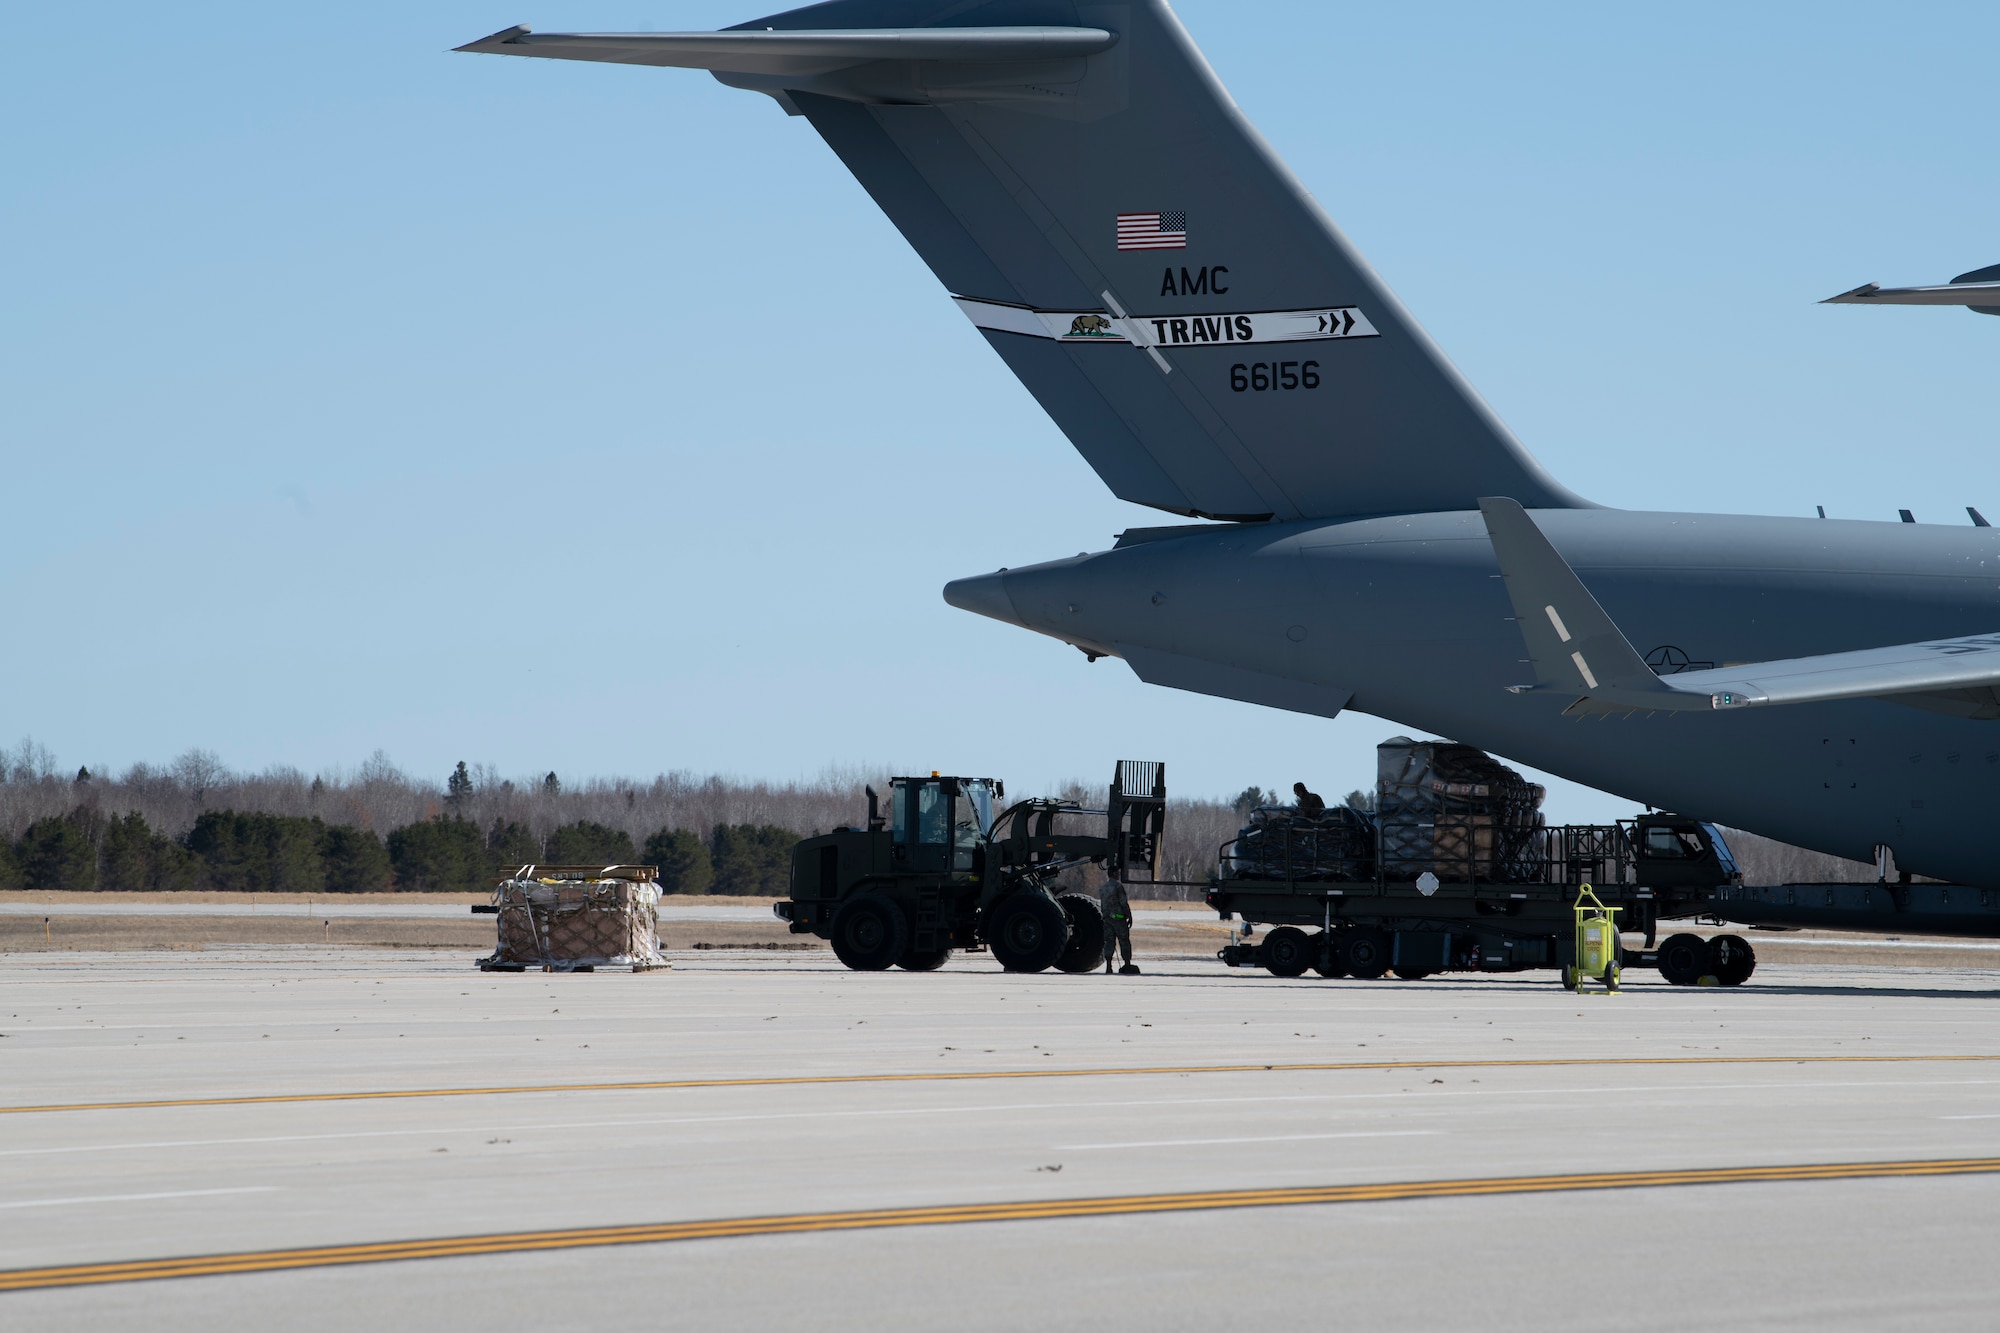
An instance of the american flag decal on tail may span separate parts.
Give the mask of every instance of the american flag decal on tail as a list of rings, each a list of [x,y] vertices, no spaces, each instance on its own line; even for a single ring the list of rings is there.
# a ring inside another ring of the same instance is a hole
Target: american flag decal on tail
[[[1183,249],[1187,244],[1186,210],[1170,210],[1116,215],[1116,248],[1121,251],[1141,250]]]

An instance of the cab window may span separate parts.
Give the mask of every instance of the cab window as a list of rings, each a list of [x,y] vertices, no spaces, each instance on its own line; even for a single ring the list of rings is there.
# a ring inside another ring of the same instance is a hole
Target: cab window
[[[1727,874],[1733,875],[1742,873],[1719,828],[1715,824],[1704,823],[1701,827],[1705,833],[1723,871]]]
[[[990,832],[993,818],[993,804],[994,796],[990,785],[985,780],[972,780],[961,784],[961,793],[970,804],[972,816],[980,834],[984,835]]]
[[[982,838],[990,832],[992,821],[992,789],[984,780],[970,780],[960,783],[959,794],[964,802],[953,830],[953,871],[966,874],[974,869],[974,853]]]
[[[1667,827],[1654,826],[1646,828],[1644,839],[1644,855],[1655,858],[1688,859],[1698,859],[1706,850],[1697,834]]]
[[[943,845],[949,842],[949,820],[951,801],[939,782],[929,780],[918,787],[916,804],[917,840],[920,844]]]

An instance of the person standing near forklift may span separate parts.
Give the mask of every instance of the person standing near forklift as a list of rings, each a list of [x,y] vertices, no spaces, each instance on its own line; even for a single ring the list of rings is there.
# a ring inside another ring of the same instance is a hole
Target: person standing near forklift
[[[1118,879],[1108,877],[1099,890],[1099,901],[1104,923],[1104,954],[1106,975],[1111,974],[1114,952],[1122,952],[1123,964],[1118,970],[1120,975],[1139,975],[1139,969],[1133,964],[1130,934],[1132,919],[1130,903],[1125,887]]]

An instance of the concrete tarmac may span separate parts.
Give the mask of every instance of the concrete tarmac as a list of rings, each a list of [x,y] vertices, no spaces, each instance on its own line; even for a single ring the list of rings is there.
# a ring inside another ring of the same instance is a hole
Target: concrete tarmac
[[[15,1328],[427,1327],[1224,1328],[1356,1320],[1424,1328],[1981,1328],[2000,1293],[1985,1241],[2000,1218],[2000,1178],[1902,1175],[1543,1192],[1520,1181],[1601,1173],[2000,1158],[2000,997],[1989,970],[1764,966],[1742,990],[1673,989],[1633,971],[1621,997],[1567,995],[1545,973],[1405,982],[1280,981],[1195,958],[1142,958],[1147,976],[1008,976],[977,955],[932,975],[847,973],[825,956],[684,953],[669,974],[480,975],[464,953],[265,950],[11,955],[0,973],[0,1105],[71,1108],[0,1114],[0,1267],[10,1270],[473,1236],[785,1216],[816,1230],[611,1247],[545,1237],[568,1248],[271,1271],[266,1258],[224,1275],[0,1292],[0,1320]],[[1376,1185],[1510,1178],[1506,1192],[1431,1198],[1072,1216],[1075,1200]],[[1031,1219],[839,1230],[821,1215],[854,1210],[1024,1204]]]

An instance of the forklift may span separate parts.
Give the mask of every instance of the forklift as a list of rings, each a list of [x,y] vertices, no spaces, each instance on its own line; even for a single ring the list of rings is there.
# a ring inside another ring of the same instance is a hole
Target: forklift
[[[1090,972],[1102,964],[1106,925],[1092,896],[1058,888],[1058,877],[1066,870],[1092,863],[1129,886],[1157,880],[1166,803],[1162,762],[1119,761],[1104,811],[1046,797],[1025,800],[995,812],[1005,800],[1003,783],[990,779],[933,775],[891,779],[885,815],[877,791],[869,787],[867,828],[844,827],[797,843],[793,852],[789,898],[773,907],[794,933],[827,938],[840,962],[854,970],[936,971],[958,949],[989,952],[1009,972]]]

